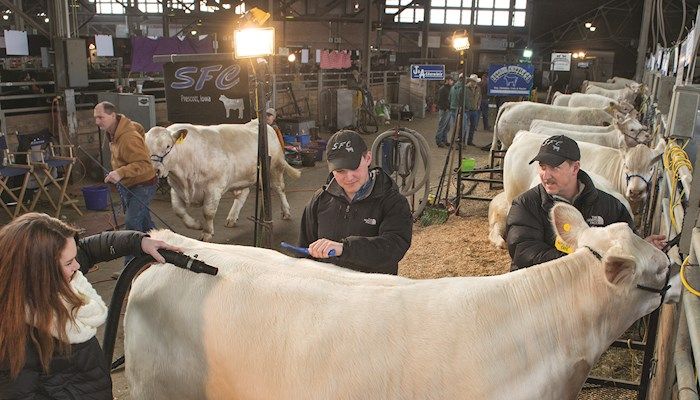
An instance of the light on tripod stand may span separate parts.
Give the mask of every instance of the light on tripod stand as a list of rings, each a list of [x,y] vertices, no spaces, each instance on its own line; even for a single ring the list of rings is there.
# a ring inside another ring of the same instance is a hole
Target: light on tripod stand
[[[459,51],[466,50],[470,48],[470,43],[468,37],[465,35],[454,35],[452,38],[452,45],[455,50]]]

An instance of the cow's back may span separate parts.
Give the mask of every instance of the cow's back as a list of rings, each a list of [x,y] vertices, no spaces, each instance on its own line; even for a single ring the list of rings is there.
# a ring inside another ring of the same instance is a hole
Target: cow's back
[[[606,111],[598,109],[586,108],[574,108],[558,106],[529,102],[522,102],[518,103],[513,103],[506,109],[504,109],[498,119],[497,124],[498,139],[508,148],[511,144],[516,133],[520,130],[525,130],[529,129],[531,122],[536,119],[540,119],[573,124],[596,125],[611,124],[613,119]]]

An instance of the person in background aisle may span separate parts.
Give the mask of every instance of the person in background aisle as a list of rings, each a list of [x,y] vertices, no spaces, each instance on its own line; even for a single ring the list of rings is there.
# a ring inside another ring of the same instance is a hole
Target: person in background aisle
[[[112,400],[112,385],[109,366],[95,335],[98,327],[104,323],[108,308],[84,275],[96,263],[115,259],[130,254],[150,254],[159,262],[165,261],[157,251],[163,249],[179,251],[179,249],[135,231],[107,232],[77,240],[79,230],[55,218],[39,213],[26,213],[0,229],[0,399],[31,399],[35,400],[66,399]]]
[[[488,76],[485,72],[481,78],[480,88],[481,90],[481,96],[480,113],[482,118],[484,130],[489,131],[491,130],[489,123],[489,109],[488,86]]]
[[[94,107],[94,116],[96,125],[107,133],[110,145],[112,170],[105,177],[104,182],[115,184],[118,190],[125,215],[125,229],[146,232],[152,229],[156,226],[151,219],[149,208],[157,187],[158,181],[155,170],[151,162],[150,153],[145,143],[143,126],[116,112],[116,107],[110,102],[101,102]],[[124,260],[124,266],[134,257],[128,256]],[[111,277],[118,278],[118,272]]]
[[[467,81],[465,96],[465,114],[467,115],[469,122],[469,127],[466,144],[469,145],[474,146],[473,138],[478,124],[480,105],[481,107],[481,89],[479,84],[482,80],[475,74],[471,74]]]
[[[278,126],[275,122],[277,114],[275,108],[267,108],[266,113],[266,123],[273,128],[275,132],[279,142],[283,149],[285,145],[282,132]]]
[[[356,131],[342,130],[335,133],[329,140],[327,147],[328,166],[330,173],[326,185],[316,192],[306,207],[302,216],[299,239],[299,247],[309,247],[310,256],[324,262],[330,262],[339,266],[362,272],[380,273],[397,275],[398,264],[410,246],[412,235],[412,216],[407,199],[400,193],[397,184],[380,168],[370,169],[372,155],[362,137]],[[335,250],[335,256],[329,256],[331,250]]]
[[[439,117],[437,130],[435,139],[438,147],[446,147],[448,139],[447,136],[450,129],[452,120],[450,110],[450,90],[454,82],[453,76],[448,75],[445,80],[444,84],[438,89],[437,104],[439,112]]]

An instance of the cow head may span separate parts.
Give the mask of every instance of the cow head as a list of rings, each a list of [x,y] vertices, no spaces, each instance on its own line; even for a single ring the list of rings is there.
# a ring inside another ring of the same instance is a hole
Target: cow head
[[[614,123],[623,136],[626,147],[634,147],[639,144],[643,144],[647,145],[651,142],[652,136],[649,130],[636,119],[637,112],[634,110],[627,114],[616,113]]]
[[[634,106],[628,102],[623,100],[624,101],[614,102],[610,101],[610,106],[616,110],[617,111],[624,114],[628,114],[634,111],[635,111]]]
[[[606,288],[602,288],[616,298],[624,298],[624,306],[630,309],[615,309],[615,318],[627,317],[630,324],[635,320],[649,313],[659,306],[662,297],[660,291],[666,286],[670,264],[668,257],[661,251],[648,242],[636,235],[626,223],[616,223],[603,227],[589,227],[577,209],[570,205],[557,202],[550,212],[551,219],[555,232],[566,244],[575,250],[585,248],[599,260],[591,274],[599,277],[596,282],[603,281]],[[665,302],[672,302],[676,299],[665,296]]]
[[[650,189],[651,181],[656,162],[659,160],[664,151],[665,143],[662,139],[656,147],[652,149],[645,145],[640,144],[627,149],[624,158],[623,172],[626,180],[626,186],[625,197],[632,203],[637,203],[646,200],[648,192]]]
[[[167,160],[174,148],[186,138],[188,132],[187,129],[180,129],[174,132],[162,127],[154,127],[147,132],[145,136],[145,141],[150,153],[151,161],[157,173],[158,177],[167,177],[169,172]]]

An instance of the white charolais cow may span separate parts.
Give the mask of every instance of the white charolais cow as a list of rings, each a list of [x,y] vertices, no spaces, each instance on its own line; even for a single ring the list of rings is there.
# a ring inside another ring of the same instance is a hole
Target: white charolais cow
[[[569,102],[571,98],[571,94],[565,94],[558,91],[556,91],[553,96],[551,104],[557,106],[569,106]]]
[[[662,294],[637,288],[637,284],[655,290],[665,287],[669,261],[663,253],[634,234],[626,224],[614,224],[604,228],[589,228],[576,209],[560,203],[550,211],[555,231],[577,251],[560,259],[507,274],[487,277],[455,277],[420,281],[382,274],[365,274],[305,259],[294,259],[268,249],[203,243],[166,231],[151,232],[154,238],[176,245],[220,270],[217,276],[199,275],[168,265],[153,265],[133,282],[125,317],[125,346],[126,374],[132,399],[240,399],[433,399],[550,400],[575,399],[592,367],[601,355],[633,322],[660,306]],[[678,296],[666,294],[666,302],[677,301]]]
[[[604,132],[593,131],[589,132],[573,130],[566,128],[562,128],[539,124],[531,124],[529,132],[551,136],[564,135],[578,141],[593,143],[608,147],[617,148],[633,147],[639,144],[647,144],[651,141],[652,137],[649,131],[636,119],[627,117],[622,117],[613,121],[613,130]]]
[[[521,130],[527,130],[534,119],[542,119],[573,124],[594,125],[612,125],[614,111],[611,109],[605,110],[590,108],[573,108],[530,102],[506,102],[499,108],[495,123],[491,150],[497,150],[497,143],[501,142],[501,148],[505,149],[510,146],[516,133]]]
[[[159,177],[167,177],[171,188],[171,200],[174,211],[182,219],[186,226],[192,229],[203,229],[201,240],[210,241],[214,233],[213,222],[222,194],[233,190],[235,198],[226,220],[226,226],[230,227],[234,226],[252,186],[256,183],[258,135],[258,124],[257,119],[244,124],[227,124],[206,126],[186,124],[174,124],[166,128],[155,127],[146,132],[146,143],[151,153],[151,158]],[[291,219],[290,207],[284,191],[284,172],[296,179],[300,176],[300,171],[292,167],[286,162],[283,150],[272,127],[267,126],[268,146],[270,158],[270,186],[280,197],[283,219]],[[202,206],[204,219],[203,224],[188,214],[187,210],[188,206]]]
[[[595,144],[577,141],[581,154],[581,169],[590,175],[596,187],[618,198],[629,209],[635,209],[646,200],[655,164],[663,153],[665,144],[663,140],[653,149],[641,144],[628,149],[616,149]],[[504,245],[497,237],[504,238],[507,214],[513,199],[539,183],[538,163],[527,164],[537,154],[541,145],[549,136],[527,132],[519,132],[504,158],[503,184],[505,196],[489,208],[489,239],[497,247]],[[508,209],[501,209],[504,204]]]
[[[633,85],[628,85],[621,89],[607,89],[595,86],[587,86],[584,93],[591,94],[596,94],[613,99],[619,101],[625,101],[629,103],[634,103],[638,93],[641,89],[641,86],[637,84]]]
[[[534,119],[530,125],[530,130],[537,126],[547,127],[551,127],[566,130],[572,130],[582,132],[610,132],[616,129],[612,124],[607,126],[586,125],[563,123],[546,120],[538,119]]]
[[[588,93],[573,93],[568,103],[568,107],[582,107],[606,109],[610,107],[624,114],[629,114],[635,110],[632,104],[624,100],[620,101],[596,94]]]

